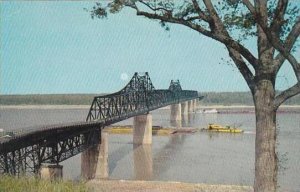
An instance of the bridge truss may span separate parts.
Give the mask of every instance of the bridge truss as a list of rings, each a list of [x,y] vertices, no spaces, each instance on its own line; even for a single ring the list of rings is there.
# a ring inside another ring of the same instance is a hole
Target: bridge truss
[[[56,125],[39,128],[37,131],[31,131],[15,135],[10,138],[0,139],[0,173],[6,173],[14,175],[18,175],[26,173],[37,173],[42,163],[58,164],[63,161],[83,151],[92,146],[99,144],[101,133],[101,129],[108,125],[112,124],[137,115],[149,113],[151,111],[168,105],[199,98],[197,91],[182,90],[179,81],[171,81],[169,89],[155,89],[147,72],[142,74],[136,73],[125,87],[116,93],[100,96],[96,96],[93,100],[85,122]]]
[[[37,173],[42,163],[56,164],[76,155],[94,145],[99,144],[100,140],[99,139],[101,135],[101,125],[97,124],[89,124],[83,123],[81,124],[75,124],[55,126],[50,126],[34,132],[27,133],[17,136],[13,139],[0,144],[0,173],[5,173],[17,176],[30,173]]]
[[[171,81],[169,89],[165,90],[161,89],[156,90],[153,85],[149,76],[148,73],[143,74],[143,75],[136,73],[134,75],[127,85],[121,90],[115,93],[107,95],[99,96],[95,97],[93,101],[87,117],[85,121],[101,121],[106,122],[113,123],[121,119],[125,119],[129,117],[147,113],[152,110],[173,104],[178,103],[189,100],[198,98],[198,91],[182,90],[181,86],[178,80],[176,81]]]

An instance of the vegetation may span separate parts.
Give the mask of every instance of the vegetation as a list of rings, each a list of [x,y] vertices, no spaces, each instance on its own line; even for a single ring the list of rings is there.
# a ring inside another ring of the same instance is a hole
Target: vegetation
[[[1,176],[0,179],[0,191],[7,192],[85,192],[89,191],[87,187],[82,182],[76,183],[69,181],[57,181],[53,182],[45,180],[38,179],[31,177],[25,177],[17,178],[9,176]]]
[[[277,187],[277,171],[278,169],[276,151],[276,112],[279,106],[290,98],[300,93],[300,63],[296,57],[297,42],[300,32],[300,16],[299,7],[296,1],[282,0],[225,0],[221,1],[207,0],[184,0],[180,1],[170,0],[157,0],[153,1],[145,0],[114,0],[108,3],[96,2],[90,12],[92,18],[106,18],[109,14],[117,14],[125,8],[135,11],[137,16],[159,21],[166,30],[170,29],[168,25],[171,23],[183,26],[188,28],[199,34],[212,39],[221,44],[227,50],[231,60],[228,62],[235,65],[245,80],[251,92],[255,108],[256,120],[255,161],[255,169],[254,192],[265,192],[276,191]],[[284,63],[291,66],[297,81],[294,85],[279,93],[275,91],[277,75]],[[247,46],[247,41],[257,45],[254,50]]]
[[[0,95],[0,105],[90,105],[93,99],[96,94],[58,94],[54,95]],[[250,92],[204,92],[199,94],[205,96],[201,101],[201,105],[253,105],[253,101],[252,96]],[[290,105],[300,105],[300,94],[287,101],[283,104]]]
[[[201,94],[205,97],[200,101],[201,105],[249,105],[253,106],[254,105],[251,93],[249,92],[206,92],[208,93],[203,93]],[[286,105],[300,105],[300,95],[298,95],[283,103]]]
[[[0,95],[0,105],[90,105],[92,101],[94,96],[96,96],[96,94],[48,94],[44,95]]]

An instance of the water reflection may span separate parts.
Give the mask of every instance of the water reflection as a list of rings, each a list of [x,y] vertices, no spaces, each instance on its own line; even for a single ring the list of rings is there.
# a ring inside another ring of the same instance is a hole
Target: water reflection
[[[111,158],[109,160],[109,175],[111,175],[117,167],[119,162],[126,156],[132,152],[132,148],[131,144],[133,143],[128,144],[124,144],[120,146],[117,150],[110,152],[110,156]],[[114,142],[113,144],[115,144]]]
[[[153,159],[154,165],[153,164],[154,170],[154,172],[155,178],[159,178],[159,176],[164,174],[166,172],[171,168],[171,164],[170,162],[175,158],[177,154],[183,146],[184,143],[186,138],[186,135],[182,134],[175,134],[171,136],[170,135],[168,143],[163,146],[157,153],[156,152]]]
[[[182,116],[182,127],[190,127],[194,125],[195,117],[195,113],[187,113],[186,115]]]
[[[183,144],[185,141],[186,135],[182,134],[175,134],[170,137],[168,143],[163,146],[158,152],[153,155],[152,150],[152,145],[133,145],[133,157],[134,175],[133,179],[138,180],[151,180],[159,178],[159,176],[164,174],[166,172],[172,167],[170,163],[183,146]]]
[[[178,121],[172,120],[171,122],[170,120],[170,125],[175,128],[181,128],[182,126],[182,121]]]
[[[152,145],[133,145],[133,156],[134,170],[134,174],[135,180],[151,180],[153,175],[153,168],[152,149]]]

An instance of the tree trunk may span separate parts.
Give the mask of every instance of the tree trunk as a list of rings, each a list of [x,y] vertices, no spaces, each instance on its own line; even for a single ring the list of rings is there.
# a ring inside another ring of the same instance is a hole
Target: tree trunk
[[[277,158],[275,150],[276,144],[276,109],[274,109],[274,104],[275,90],[273,81],[264,79],[256,82],[256,86],[253,97],[255,106],[256,118],[256,129],[255,152],[255,171],[254,192],[271,192],[276,191],[277,185]]]

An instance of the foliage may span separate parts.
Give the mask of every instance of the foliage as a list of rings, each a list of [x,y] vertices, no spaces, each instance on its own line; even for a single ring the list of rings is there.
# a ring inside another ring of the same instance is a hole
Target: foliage
[[[115,0],[105,4],[97,2],[95,6],[90,11],[92,18],[106,18],[109,12],[113,14],[120,12],[125,7],[139,8],[140,10],[149,12],[154,11],[156,15],[169,16],[173,16],[178,19],[184,19],[198,24],[206,29],[209,29],[209,25],[205,25],[205,18],[197,17],[198,11],[191,0],[151,0],[147,1],[141,0]],[[257,20],[258,15],[253,15],[246,7],[242,0],[215,0],[217,1],[212,1],[215,8],[227,31],[229,31],[231,36],[235,36],[237,41],[242,41],[247,39],[252,36],[257,36],[256,29]],[[279,29],[280,37],[282,41],[286,39],[287,35],[291,30],[294,23],[296,23],[297,15],[300,10],[299,6],[295,3],[290,2],[286,9],[285,14]],[[267,18],[269,26],[276,17],[276,7],[278,3],[278,0],[269,0],[268,5]],[[209,15],[209,12],[204,4],[200,1],[198,1],[199,7],[205,15]],[[163,27],[169,30],[169,26],[166,28],[166,21],[161,21]]]
[[[94,96],[97,94],[47,94],[45,95],[0,95],[0,104],[3,105],[90,105],[92,101]]]
[[[249,105],[253,106],[253,100],[252,96],[250,92],[207,92],[201,94],[204,95],[203,101],[202,99],[200,102],[201,104],[199,105],[229,105],[227,106],[234,105]],[[300,105],[300,95],[298,95],[283,103],[286,105]]]
[[[60,192],[85,192],[89,191],[87,187],[82,182],[76,183],[69,181],[57,181],[53,182],[45,180],[42,180],[31,177],[23,177],[17,178],[10,176],[3,176],[3,174],[0,178],[0,191],[7,192]]]

